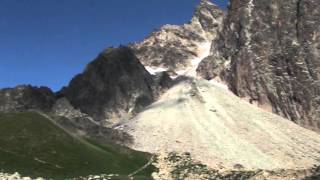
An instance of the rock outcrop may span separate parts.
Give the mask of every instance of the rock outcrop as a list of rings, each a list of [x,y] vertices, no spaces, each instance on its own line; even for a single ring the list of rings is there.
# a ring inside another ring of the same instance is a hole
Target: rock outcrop
[[[200,63],[198,69],[198,73],[203,77],[207,79],[219,77],[223,79],[229,84],[229,88],[237,95],[247,99],[252,103],[256,103],[263,108],[281,115],[305,127],[312,129],[319,130],[320,126],[320,24],[320,8],[317,0],[288,0],[284,1],[268,0],[247,0],[243,1],[231,0],[229,9],[226,17],[223,22],[222,29],[213,44],[211,51],[210,56]]]
[[[14,88],[8,88],[0,90],[0,113],[25,112],[33,111],[39,113],[55,122],[62,128],[75,135],[82,136],[88,138],[94,139],[103,143],[109,143],[111,142],[119,144],[130,144],[132,140],[127,134],[114,130],[110,128],[102,127],[100,124],[93,120],[93,118],[77,109],[74,108],[65,97],[58,97],[62,95],[52,92],[52,90],[46,87],[34,87],[30,85],[21,85]]]
[[[132,144],[132,138],[128,134],[115,130],[111,128],[103,127],[91,117],[77,109],[75,109],[65,97],[62,98],[58,99],[54,105],[50,114],[54,121],[64,129],[71,133],[80,137],[84,137],[88,139],[94,140],[101,143],[106,144],[111,143],[115,143],[123,145]]]
[[[222,21],[224,14],[224,12],[208,0],[202,0],[199,6],[198,6],[190,23],[181,26],[175,25],[166,25],[162,27],[158,31],[154,32],[147,38],[143,42],[132,45],[131,46],[134,50],[137,56],[145,66],[163,68],[170,71],[177,72],[186,68],[197,62],[193,62],[191,61],[210,49],[211,42],[215,37]]]
[[[156,98],[158,93],[162,88],[166,88],[170,86],[170,78],[164,74],[156,76],[153,76],[147,72],[143,66],[136,57],[130,48],[126,47],[120,47],[118,48],[110,48],[101,53],[95,60],[88,64],[84,72],[73,78],[68,87],[62,89],[60,94],[68,99],[72,105],[74,107],[89,115],[95,120],[104,123],[117,123],[122,120],[126,120],[146,106],[153,102]]]
[[[14,88],[8,88],[0,90],[0,112],[17,112],[29,110],[38,110],[46,112],[50,111],[55,102],[56,98],[55,94],[48,88],[46,87],[34,87],[30,85],[21,85]]]

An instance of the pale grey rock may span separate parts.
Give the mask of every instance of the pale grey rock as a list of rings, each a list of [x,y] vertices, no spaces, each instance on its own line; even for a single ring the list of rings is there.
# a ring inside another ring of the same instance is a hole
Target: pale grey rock
[[[212,40],[216,37],[217,32],[224,16],[224,12],[220,8],[213,4],[208,0],[202,0],[200,4],[196,9],[192,19],[189,23],[180,26],[176,25],[166,25],[154,32],[142,42],[131,45],[137,57],[139,58],[143,65],[153,67],[161,67],[172,72],[177,72],[191,66],[192,60],[200,56],[203,50],[203,47],[211,44]]]

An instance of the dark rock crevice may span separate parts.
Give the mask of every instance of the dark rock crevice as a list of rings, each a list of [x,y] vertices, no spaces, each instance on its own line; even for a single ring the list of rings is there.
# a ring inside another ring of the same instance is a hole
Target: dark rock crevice
[[[296,7],[297,5],[296,14],[296,35],[298,42],[300,38],[299,39],[300,35],[300,29],[299,31],[300,27],[299,29],[301,19],[301,15],[300,10],[301,0],[297,0],[297,4]]]

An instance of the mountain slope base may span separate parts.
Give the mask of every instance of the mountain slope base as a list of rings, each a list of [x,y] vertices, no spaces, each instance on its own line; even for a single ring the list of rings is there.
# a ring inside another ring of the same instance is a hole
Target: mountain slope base
[[[113,174],[128,175],[148,162],[150,157],[148,154],[134,151],[111,144],[107,145],[96,144],[85,140],[81,140],[73,137],[52,123],[44,117],[36,113],[0,113],[0,170],[10,173],[18,172],[25,176],[61,179],[100,174]],[[151,175],[153,169],[150,167],[138,174],[147,177]]]

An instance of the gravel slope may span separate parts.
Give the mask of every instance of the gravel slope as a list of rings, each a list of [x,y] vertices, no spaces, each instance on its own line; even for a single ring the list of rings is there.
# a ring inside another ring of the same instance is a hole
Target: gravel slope
[[[133,149],[155,153],[165,153],[174,151],[179,152],[190,152],[193,158],[202,162],[213,168],[223,168],[232,169],[240,164],[246,169],[304,169],[320,164],[320,136],[289,121],[271,113],[262,110],[240,99],[222,87],[204,80],[195,79],[191,79],[186,81],[181,82],[172,88],[155,103],[150,106],[131,121],[119,127],[126,131],[134,137],[135,142],[132,146]]]

